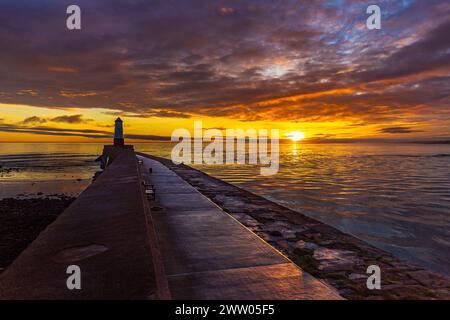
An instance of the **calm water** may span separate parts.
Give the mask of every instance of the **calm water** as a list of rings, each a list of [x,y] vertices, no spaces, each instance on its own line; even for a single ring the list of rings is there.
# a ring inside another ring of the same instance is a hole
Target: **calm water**
[[[450,275],[450,145],[380,144],[317,144],[281,144],[280,157],[280,171],[276,176],[259,176],[259,167],[242,165],[196,166],[208,173],[329,224],[347,233],[352,234],[394,254]],[[35,194],[39,192],[46,194],[64,193],[77,194],[87,186],[98,167],[94,161],[104,146],[100,144],[0,144],[0,163],[3,167],[0,177],[0,197]],[[172,146],[170,143],[135,144],[136,150],[161,156],[168,157]],[[15,169],[8,172],[5,168]]]

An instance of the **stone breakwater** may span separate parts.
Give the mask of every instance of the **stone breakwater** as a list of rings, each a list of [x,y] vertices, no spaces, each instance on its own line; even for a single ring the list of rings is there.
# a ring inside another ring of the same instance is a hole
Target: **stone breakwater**
[[[175,165],[167,159],[140,154],[159,161],[168,167],[244,225],[283,253],[303,269],[316,277],[325,281],[338,290],[341,295],[348,299],[450,299],[450,282],[449,278],[403,261],[352,236],[343,233],[332,227],[230,184],[210,176],[205,173],[185,165]],[[366,271],[369,265],[378,265],[381,269],[381,290],[368,290],[366,284],[367,276]]]

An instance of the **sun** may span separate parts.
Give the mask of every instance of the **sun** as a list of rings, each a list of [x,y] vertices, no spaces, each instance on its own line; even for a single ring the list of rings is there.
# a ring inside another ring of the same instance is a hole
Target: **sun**
[[[304,139],[305,139],[305,134],[304,132],[296,131],[292,131],[294,132],[287,133],[285,136],[293,141],[300,141]]]

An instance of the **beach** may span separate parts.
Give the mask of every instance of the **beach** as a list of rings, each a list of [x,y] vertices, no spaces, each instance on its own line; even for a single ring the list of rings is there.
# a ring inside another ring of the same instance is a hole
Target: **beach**
[[[63,195],[54,195],[51,197],[39,197],[24,199],[6,198],[0,200],[0,273],[5,270],[24,249],[50,224],[76,199]]]

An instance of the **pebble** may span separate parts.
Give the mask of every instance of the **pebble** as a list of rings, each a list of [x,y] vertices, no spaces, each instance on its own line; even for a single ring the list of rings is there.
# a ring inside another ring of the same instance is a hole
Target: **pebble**
[[[312,250],[313,251],[319,248],[319,246],[315,244],[310,242],[306,242],[302,240],[298,240],[300,241],[297,241],[294,247],[300,249],[304,250],[304,249],[308,250]]]
[[[341,250],[337,250],[320,247],[314,251],[313,257],[320,263],[319,269],[321,270],[328,271],[344,269],[360,264],[361,262],[357,255],[351,251]]]

